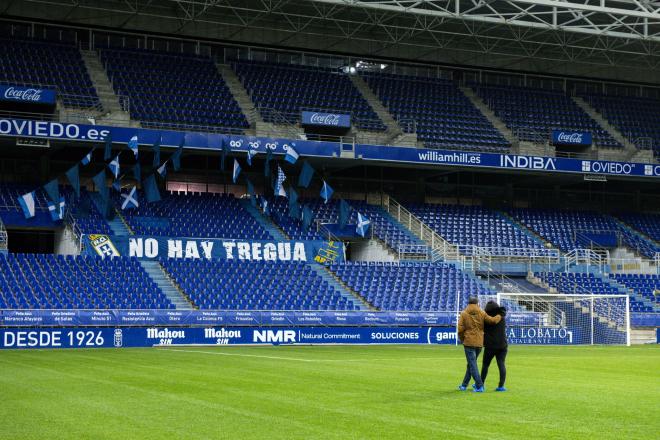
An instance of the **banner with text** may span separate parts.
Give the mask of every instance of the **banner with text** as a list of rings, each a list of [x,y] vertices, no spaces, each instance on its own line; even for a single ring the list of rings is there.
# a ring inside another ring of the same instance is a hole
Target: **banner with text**
[[[19,86],[14,86],[0,85],[0,101],[9,102],[16,102],[26,104],[37,104],[54,105],[56,102],[56,91],[51,89],[47,89]]]
[[[208,327],[149,327],[115,328],[111,327],[33,328],[0,328],[0,349],[98,348],[143,347],[189,345],[223,346],[232,345],[354,344],[431,344],[456,345],[456,332],[454,327],[297,327],[293,326],[265,327],[246,326],[238,327],[210,326]],[[581,343],[574,339],[575,332],[564,328],[528,330],[529,336],[516,337],[509,336],[509,343],[516,344],[557,345],[567,345]]]
[[[350,128],[351,126],[351,118],[349,114],[341,114],[307,111],[302,111],[302,125],[307,125],[327,127]]]
[[[592,134],[588,132],[566,131],[560,130],[553,130],[551,134],[552,145],[582,146],[590,146],[592,143]]]
[[[325,264],[344,261],[344,243],[328,241],[277,241],[221,239],[201,238],[181,238],[138,236],[121,236],[98,234],[85,234],[83,238],[83,254],[105,257],[125,256],[146,259],[171,258],[176,259],[216,259],[238,261],[316,262]]]
[[[227,143],[231,151],[243,153],[249,149],[264,154],[268,149],[274,154],[284,155],[295,141],[295,151],[302,156],[331,158],[340,156],[340,144],[336,142],[323,142],[197,132],[191,131],[187,132],[124,127],[114,127],[6,118],[0,120],[0,136],[13,136],[57,139],[70,141],[97,142],[110,135],[114,143],[126,143],[134,136],[138,136],[139,144],[150,146],[160,137],[162,147],[176,148],[185,135],[185,148],[221,151],[223,143]],[[471,168],[485,168],[518,171],[557,173],[598,174],[612,176],[660,177],[660,164],[650,164],[596,160],[472,152],[375,145],[356,144],[354,151],[356,160],[420,164],[436,166]]]

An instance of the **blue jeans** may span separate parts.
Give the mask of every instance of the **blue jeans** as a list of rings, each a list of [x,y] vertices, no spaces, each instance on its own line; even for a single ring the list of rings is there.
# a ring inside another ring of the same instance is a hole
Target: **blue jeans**
[[[462,385],[466,388],[468,386],[471,376],[474,380],[477,388],[480,388],[484,385],[480,376],[478,367],[477,363],[477,359],[482,349],[478,347],[470,347],[464,346],[464,350],[467,361],[466,373],[465,374]]]

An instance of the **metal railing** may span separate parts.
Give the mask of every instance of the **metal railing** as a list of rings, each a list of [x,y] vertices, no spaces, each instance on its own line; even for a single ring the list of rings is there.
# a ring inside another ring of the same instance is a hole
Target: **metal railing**
[[[573,249],[565,255],[565,271],[568,271],[569,268],[576,265],[584,264],[592,267],[596,267],[601,271],[610,259],[608,250],[603,253],[590,249]]]
[[[426,260],[430,259],[429,249],[427,245],[422,245],[400,244],[397,249],[399,261],[404,260]]]
[[[76,219],[73,215],[70,210],[67,210],[65,217],[65,227],[70,230],[75,241],[77,248],[80,254],[83,249],[82,232],[77,223]]]
[[[395,200],[385,194],[382,199],[381,205],[395,220],[403,225],[415,235],[423,241],[426,242],[430,249],[431,259],[434,261],[442,260],[449,261],[458,261],[462,258],[457,247],[446,240]]]
[[[550,264],[559,263],[561,259],[561,254],[559,250],[553,249],[525,248],[508,247],[486,246],[462,245],[457,245],[460,253],[468,256],[473,256],[495,262],[518,262],[527,263]]]

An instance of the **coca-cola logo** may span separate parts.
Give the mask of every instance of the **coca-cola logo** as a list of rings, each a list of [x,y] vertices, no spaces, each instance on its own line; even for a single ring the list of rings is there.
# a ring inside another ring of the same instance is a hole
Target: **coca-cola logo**
[[[4,99],[10,99],[24,101],[40,101],[43,90],[39,89],[30,88],[22,89],[17,89],[14,87],[10,87],[5,90],[4,95]]]
[[[340,116],[336,114],[313,113],[310,118],[310,122],[314,124],[338,126],[340,122]]]
[[[582,143],[583,137],[583,133],[572,133],[560,132],[557,138],[558,142],[574,144],[577,144]]]

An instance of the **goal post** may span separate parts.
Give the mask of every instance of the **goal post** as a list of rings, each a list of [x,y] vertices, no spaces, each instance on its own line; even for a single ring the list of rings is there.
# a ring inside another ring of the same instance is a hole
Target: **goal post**
[[[507,336],[511,344],[563,345],[630,345],[630,322],[629,295],[542,294],[532,293],[509,293],[499,292],[496,297],[498,304],[507,308]]]

